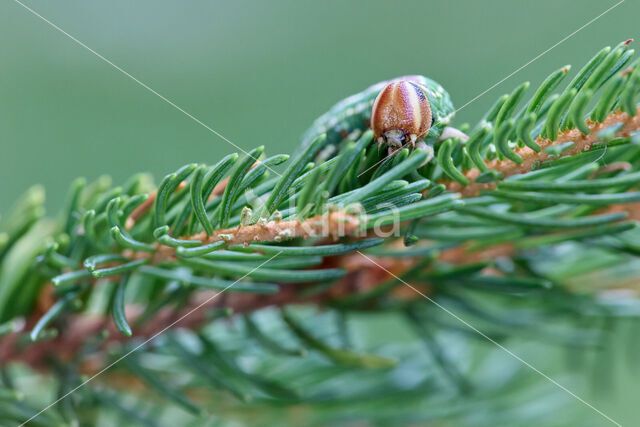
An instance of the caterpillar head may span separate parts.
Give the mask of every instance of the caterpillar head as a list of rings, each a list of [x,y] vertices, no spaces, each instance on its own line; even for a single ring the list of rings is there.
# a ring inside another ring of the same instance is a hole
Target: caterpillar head
[[[386,85],[377,96],[373,104],[371,114],[371,126],[375,138],[380,145],[386,144],[391,152],[399,149],[409,142],[415,148],[415,142],[427,135],[432,123],[432,114],[430,104],[423,89],[418,84],[408,80],[395,80]]]

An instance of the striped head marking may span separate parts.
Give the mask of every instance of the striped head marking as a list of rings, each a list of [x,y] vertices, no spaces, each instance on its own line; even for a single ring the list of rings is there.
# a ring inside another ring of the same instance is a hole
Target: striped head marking
[[[432,123],[432,116],[431,107],[423,89],[409,77],[405,80],[396,80],[389,83],[380,91],[373,104],[371,114],[371,127],[379,144],[387,144],[390,150],[399,149],[407,143],[411,143],[414,148],[416,141],[427,135]]]

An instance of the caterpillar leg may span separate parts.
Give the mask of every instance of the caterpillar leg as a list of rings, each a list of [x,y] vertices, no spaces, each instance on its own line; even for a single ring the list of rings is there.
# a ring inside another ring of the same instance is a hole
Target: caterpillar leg
[[[424,141],[420,140],[422,141],[418,141],[414,148],[423,150],[427,152],[427,159],[419,166],[421,167],[425,165],[431,161],[434,157],[434,150],[432,146],[431,145],[427,145]]]
[[[458,138],[464,141],[465,141],[470,137],[463,132],[457,129],[452,127],[446,126],[438,139],[438,141],[442,141],[453,137]]]

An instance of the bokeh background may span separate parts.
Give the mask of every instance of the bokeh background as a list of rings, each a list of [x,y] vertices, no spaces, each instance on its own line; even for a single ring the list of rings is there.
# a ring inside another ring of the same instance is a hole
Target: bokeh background
[[[157,1],[64,1],[24,0],[26,4],[63,29],[246,150],[264,144],[270,154],[293,151],[307,126],[336,101],[380,80],[407,74],[426,74],[443,84],[459,107],[611,7],[618,0],[542,1],[485,0],[372,2],[368,1]],[[27,188],[40,182],[46,186],[48,211],[53,213],[62,206],[68,183],[78,175],[93,179],[108,173],[117,183],[140,171],[150,171],[158,178],[188,162],[213,163],[222,156],[237,150],[13,1],[0,2],[0,213]],[[459,122],[476,121],[495,99],[526,79],[537,85],[552,69],[574,63],[574,72],[599,48],[630,38],[640,39],[640,1],[627,0],[459,112]],[[593,372],[566,368],[578,362],[560,357],[548,374],[566,379],[579,394],[623,424],[637,422],[638,375],[620,360],[626,348],[640,338],[620,332],[602,357],[599,383],[589,379]],[[548,350],[541,344],[531,343],[524,357],[536,366],[537,356]],[[604,420],[585,408],[585,425],[602,425]]]

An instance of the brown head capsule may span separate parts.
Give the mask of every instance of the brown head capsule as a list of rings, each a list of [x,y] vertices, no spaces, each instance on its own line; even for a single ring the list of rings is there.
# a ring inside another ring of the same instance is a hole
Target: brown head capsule
[[[385,86],[376,98],[373,104],[371,114],[371,127],[379,144],[387,144],[390,151],[400,149],[404,144],[409,143],[414,147],[417,140],[425,136],[429,131],[432,121],[432,114],[429,102],[420,85],[410,81],[402,80],[392,82]]]

